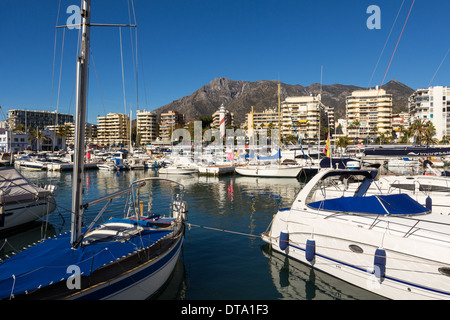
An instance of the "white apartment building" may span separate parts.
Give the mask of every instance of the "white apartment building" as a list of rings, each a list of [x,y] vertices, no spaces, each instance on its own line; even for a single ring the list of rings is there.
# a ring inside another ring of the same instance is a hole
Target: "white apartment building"
[[[162,140],[166,141],[170,141],[172,137],[172,132],[176,129],[184,125],[184,115],[179,113],[176,111],[169,110],[168,112],[164,113],[161,114],[160,123],[160,130],[159,135],[161,139]]]
[[[262,112],[253,112],[246,114],[246,120],[247,126],[249,129],[252,125],[254,129],[259,128],[267,127],[272,124],[278,126],[278,112],[275,110],[267,109]]]
[[[130,123],[128,115],[117,113],[110,113],[106,116],[97,116],[98,123],[97,130],[97,140],[99,144],[108,145],[120,145],[122,146],[129,145],[130,137]]]
[[[137,113],[136,125],[137,127],[137,133],[140,137],[140,144],[143,145],[149,144],[157,139],[157,115],[153,112],[142,110],[138,110]]]
[[[379,133],[392,132],[392,94],[387,94],[384,89],[379,89],[377,87],[373,89],[363,90],[359,90],[352,92],[352,95],[346,98],[347,134],[352,138],[364,139],[368,137],[377,135]]]
[[[410,123],[411,123],[418,119],[427,119],[431,121],[436,129],[436,138],[441,141],[444,136],[450,135],[450,88],[442,86],[436,86],[425,89],[417,89],[409,98],[409,103]]]
[[[0,152],[10,152],[11,150],[15,153],[26,150],[30,146],[30,142],[28,138],[28,134],[24,133],[13,132],[3,129],[5,128],[0,128]]]
[[[332,134],[334,131],[334,109],[331,107],[327,107],[322,105],[318,97],[314,96],[301,96],[297,97],[287,97],[281,105],[281,115],[282,135],[285,137],[289,135],[295,135],[296,131],[302,139],[317,139],[320,131],[321,139],[326,137],[326,128],[330,127]]]

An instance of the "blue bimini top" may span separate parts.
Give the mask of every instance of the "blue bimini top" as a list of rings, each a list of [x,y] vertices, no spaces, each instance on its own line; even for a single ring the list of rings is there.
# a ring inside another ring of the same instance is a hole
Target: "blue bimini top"
[[[394,194],[392,195],[378,195],[362,197],[344,197],[319,201],[307,204],[309,207],[320,210],[332,211],[345,213],[362,214],[391,215],[409,215],[424,214],[429,212],[429,210],[414,200],[409,195],[403,194]]]
[[[104,265],[124,256],[151,245],[171,232],[171,230],[155,230],[143,231],[141,234],[130,238],[125,241],[96,241],[88,245],[81,245],[74,250],[70,242],[70,233],[63,234],[46,240],[18,253],[0,264],[0,299],[8,299],[12,294],[17,295],[32,291],[50,284],[65,280],[74,273],[68,271],[70,266],[75,265],[79,267],[82,275],[87,276]],[[133,224],[140,224],[146,222],[130,222]]]

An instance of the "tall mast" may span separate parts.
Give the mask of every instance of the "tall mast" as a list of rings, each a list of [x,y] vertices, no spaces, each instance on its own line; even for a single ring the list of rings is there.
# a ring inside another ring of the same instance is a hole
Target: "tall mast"
[[[280,156],[278,161],[280,165],[281,163],[281,95],[280,90],[281,92],[280,84],[278,84],[278,127],[279,141],[278,139],[279,146],[279,150],[276,152],[279,153],[279,157]]]
[[[82,0],[80,13],[81,15],[81,51],[77,59],[76,84],[76,90],[77,94],[76,99],[75,130],[75,143],[74,156],[73,179],[74,183],[72,193],[72,208],[71,231],[71,240],[72,246],[77,246],[81,233],[81,220],[83,211],[81,207],[82,203],[83,176],[84,166],[85,140],[85,126],[88,76],[90,25],[90,0]]]

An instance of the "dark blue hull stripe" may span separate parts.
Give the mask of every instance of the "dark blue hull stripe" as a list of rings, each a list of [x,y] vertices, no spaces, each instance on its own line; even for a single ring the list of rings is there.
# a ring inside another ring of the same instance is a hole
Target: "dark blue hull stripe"
[[[422,286],[408,282],[391,277],[385,276],[385,280],[386,279],[399,283],[424,290],[436,293],[445,295],[450,296],[450,293],[448,292],[438,290]],[[326,260],[342,265],[370,274],[372,274],[365,269],[351,264],[349,264],[341,261],[322,255],[316,253],[316,256],[318,256]],[[305,252],[305,249],[299,247],[291,244],[289,244],[289,246],[302,251]],[[288,255],[290,257],[294,259],[296,258]]]
[[[130,287],[134,284],[150,276],[154,273],[157,272],[176,255],[180,248],[183,242],[183,236],[181,236],[177,243],[166,256],[160,259],[146,267],[142,270],[121,280],[94,291],[90,293],[83,294],[79,297],[74,296],[75,299],[98,300],[105,299],[114,294],[124,290]]]

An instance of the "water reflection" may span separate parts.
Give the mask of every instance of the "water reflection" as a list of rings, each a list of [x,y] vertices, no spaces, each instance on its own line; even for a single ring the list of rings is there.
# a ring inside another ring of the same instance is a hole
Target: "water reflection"
[[[188,205],[188,223],[241,233],[238,235],[195,227],[187,228],[182,257],[178,261],[174,272],[164,288],[152,299],[163,300],[232,299],[373,299],[377,297],[277,253],[268,249],[258,236],[266,230],[278,209],[290,206],[306,181],[299,179],[282,179],[245,177],[234,175],[220,177],[191,175],[172,175],[165,177],[183,184],[185,188],[185,199]],[[34,183],[54,183],[59,188],[56,195],[57,209],[48,219],[54,233],[70,231],[70,217],[72,172],[43,172],[31,171],[23,174]],[[155,175],[154,171],[105,172],[100,170],[85,171],[84,203],[127,187],[132,181]],[[172,197],[165,183],[150,183],[154,187],[151,199],[147,199],[144,205],[152,210],[162,209],[159,203]],[[127,199],[125,194],[112,202],[105,214],[104,221],[111,216],[120,217],[124,214],[124,207]],[[22,247],[40,239],[41,234],[39,228],[29,232],[33,239],[26,239],[23,235],[16,238],[24,243],[13,245]],[[96,216],[102,205],[90,208],[85,213],[86,223]]]
[[[265,244],[261,246],[261,251],[267,260],[267,266],[272,277],[273,283],[282,297],[281,299],[292,300],[376,300],[384,298],[354,286],[295,260],[288,257],[271,249],[269,244]]]

